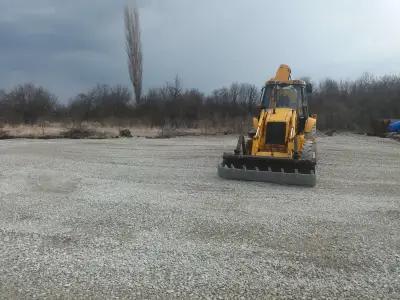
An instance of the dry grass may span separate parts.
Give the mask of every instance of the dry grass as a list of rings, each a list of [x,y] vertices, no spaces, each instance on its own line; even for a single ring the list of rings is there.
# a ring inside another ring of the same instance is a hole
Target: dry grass
[[[60,136],[65,129],[58,124],[53,124],[50,126],[28,125],[18,125],[14,126],[10,125],[4,125],[2,128],[2,132],[6,133],[9,137],[18,138],[37,138],[45,136]]]
[[[83,138],[98,139],[102,139],[124,137],[124,134],[120,134],[125,130],[129,130],[132,136],[154,138],[170,138],[180,136],[193,136],[208,135],[229,134],[237,131],[230,128],[214,128],[210,126],[204,126],[195,129],[191,128],[173,128],[166,126],[162,128],[153,128],[142,126],[128,126],[124,127],[114,126],[105,126],[98,123],[84,123],[79,125],[60,123],[48,123],[39,125],[15,125],[3,124],[0,128],[0,139],[12,139],[16,138],[39,139],[47,139],[70,138],[79,139]]]

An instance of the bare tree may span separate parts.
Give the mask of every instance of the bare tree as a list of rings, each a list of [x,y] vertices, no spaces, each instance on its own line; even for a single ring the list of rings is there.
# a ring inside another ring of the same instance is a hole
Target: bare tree
[[[14,88],[9,92],[3,95],[1,101],[1,115],[3,113],[9,123],[18,123],[33,124],[42,119],[50,118],[55,115],[57,107],[57,98],[43,87],[32,85],[34,84],[23,84],[25,85],[20,85]]]
[[[141,38],[140,21],[138,8],[135,5],[132,7],[128,5],[125,8],[125,19],[126,49],[128,57],[128,63],[130,79],[134,90],[136,103],[139,104],[141,100],[142,92],[142,75],[143,71],[142,52]]]
[[[176,75],[174,80],[173,83],[167,82],[166,87],[168,92],[168,96],[172,99],[176,100],[177,99],[181,96],[183,91],[181,81],[178,75]]]

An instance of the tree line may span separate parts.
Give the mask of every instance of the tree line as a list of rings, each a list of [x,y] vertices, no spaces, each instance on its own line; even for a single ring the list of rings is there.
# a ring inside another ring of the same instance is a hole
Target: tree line
[[[130,89],[123,86],[98,85],[89,90],[74,97],[66,104],[61,103],[55,95],[43,87],[30,84],[19,85],[7,91],[0,89],[0,122],[10,124],[25,124],[32,125],[44,122],[71,122],[78,125],[84,122],[96,122],[103,125],[128,126],[138,125],[152,127],[161,127],[165,126],[194,128],[205,125],[211,127],[227,126],[232,125],[232,120],[240,120],[255,112],[257,100],[260,96],[260,91],[253,85],[235,83],[228,87],[217,89],[208,96],[196,89],[186,89],[182,88],[180,81],[177,77],[172,83],[168,83],[160,88],[152,88],[136,103]]]
[[[346,80],[336,81],[331,79],[327,79],[319,83],[310,102],[311,111],[318,113],[318,124],[320,129],[327,129],[346,130],[364,132],[370,131],[374,121],[382,119],[400,119],[400,76],[396,75],[388,75],[377,77],[367,72],[354,81]]]
[[[86,122],[98,122],[104,125],[131,126],[138,125],[153,127],[161,127],[165,126],[195,128],[202,126],[215,127],[232,127],[232,132],[248,126],[250,118],[257,114],[261,90],[252,84],[237,83],[215,90],[207,95],[196,89],[184,89],[178,77],[173,82],[167,83],[163,87],[150,89],[136,102],[129,88],[122,86],[99,85],[74,97],[65,105],[55,95],[43,87],[30,84],[19,85],[9,90],[0,90],[0,122],[11,124],[37,124],[41,122],[72,122],[77,125]],[[372,120],[383,118],[400,118],[400,77],[395,75],[378,77],[367,74],[353,81],[336,81],[328,78],[315,85],[313,95],[309,101],[310,111],[318,115],[318,127],[323,130],[327,129],[361,131],[368,131]]]

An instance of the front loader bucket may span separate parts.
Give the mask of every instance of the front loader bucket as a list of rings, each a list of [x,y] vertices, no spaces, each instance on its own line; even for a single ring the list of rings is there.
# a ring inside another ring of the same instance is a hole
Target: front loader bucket
[[[238,155],[226,153],[223,156],[223,161],[218,167],[218,175],[223,178],[228,179],[251,181],[271,182],[273,183],[289,185],[315,186],[316,184],[315,162],[311,161],[303,160],[273,158],[243,155]]]

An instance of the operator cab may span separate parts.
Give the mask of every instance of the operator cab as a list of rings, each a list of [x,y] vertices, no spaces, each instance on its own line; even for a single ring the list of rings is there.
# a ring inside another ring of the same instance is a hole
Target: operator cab
[[[308,116],[308,106],[307,95],[311,92],[312,88],[310,84],[305,85],[307,84],[303,81],[299,81],[295,83],[266,82],[267,83],[263,90],[261,106],[264,108],[269,108],[273,109],[278,108],[290,108],[297,111],[300,117],[304,117]]]

